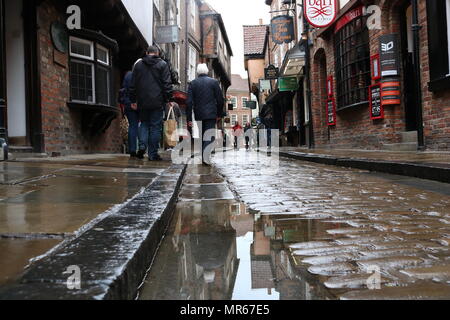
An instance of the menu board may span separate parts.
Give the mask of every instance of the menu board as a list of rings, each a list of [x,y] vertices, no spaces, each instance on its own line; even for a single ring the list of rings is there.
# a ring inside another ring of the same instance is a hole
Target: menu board
[[[384,110],[381,101],[381,88],[380,84],[378,84],[370,86],[369,91],[369,100],[371,119],[373,120],[380,119],[384,119]]]
[[[332,98],[331,98],[327,100],[327,120],[328,126],[335,126],[337,121],[336,120],[336,107],[335,100]]]

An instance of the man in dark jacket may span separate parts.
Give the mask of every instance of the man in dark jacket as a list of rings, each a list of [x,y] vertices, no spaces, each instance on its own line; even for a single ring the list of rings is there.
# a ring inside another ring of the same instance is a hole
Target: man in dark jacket
[[[173,100],[173,89],[170,70],[166,62],[159,58],[159,52],[158,48],[154,46],[150,46],[147,51],[147,55],[142,59],[138,60],[133,69],[132,85],[130,89],[131,101],[135,106],[137,101],[137,108],[139,115],[139,119],[141,123],[139,129],[139,136],[140,144],[138,154],[138,158],[143,158],[147,148],[150,161],[158,161],[162,160],[158,154],[159,144],[162,135],[162,131],[165,105],[169,103]]]
[[[205,141],[204,136],[207,131],[216,129],[217,122],[223,118],[223,111],[225,100],[218,81],[212,78],[208,77],[209,70],[206,64],[200,64],[197,69],[198,78],[190,83],[188,92],[187,113],[188,126],[192,129],[193,123],[192,113],[195,113],[195,120],[202,122],[203,159],[203,164],[210,165],[210,160],[209,155],[206,155],[204,151],[210,144],[214,142],[214,138],[209,141]]]

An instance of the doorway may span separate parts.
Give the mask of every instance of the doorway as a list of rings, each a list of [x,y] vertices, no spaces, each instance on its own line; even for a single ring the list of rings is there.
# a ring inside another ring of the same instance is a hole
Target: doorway
[[[419,98],[416,89],[416,80],[414,61],[413,57],[414,55],[412,24],[413,13],[412,8],[411,1],[407,1],[405,5],[401,9],[400,16],[401,14],[401,31],[402,51],[401,55],[403,66],[404,92],[405,118],[406,131],[418,131],[418,123],[417,114]]]
[[[7,139],[6,126],[6,121],[7,117],[6,110],[6,85],[5,78],[6,74],[5,65],[5,54],[4,21],[4,0],[0,0],[0,139]]]
[[[7,113],[7,126],[10,145],[19,146],[26,146],[30,144],[27,135],[26,87],[25,64],[25,37],[23,17],[23,0],[5,0],[5,12],[7,12],[4,19],[5,29],[5,48],[4,48],[6,64],[6,91]]]

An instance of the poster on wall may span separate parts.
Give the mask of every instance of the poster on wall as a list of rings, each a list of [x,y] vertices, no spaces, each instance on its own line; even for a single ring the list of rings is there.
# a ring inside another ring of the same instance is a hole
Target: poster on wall
[[[327,77],[327,94],[329,98],[332,98],[334,93],[333,80],[333,75],[332,77],[331,75]]]
[[[398,34],[388,34],[380,36],[380,58],[381,76],[384,77],[399,76],[400,65],[399,52],[399,45]]]
[[[377,80],[381,79],[381,71],[380,62],[380,58],[379,54],[376,54],[371,57],[371,68],[372,80],[376,81]]]
[[[327,122],[328,126],[335,126],[337,122],[336,107],[336,106],[334,98],[329,98],[327,101]]]
[[[370,114],[371,120],[384,119],[384,110],[383,106],[381,102],[381,88],[380,84],[376,84],[369,87],[369,98]]]

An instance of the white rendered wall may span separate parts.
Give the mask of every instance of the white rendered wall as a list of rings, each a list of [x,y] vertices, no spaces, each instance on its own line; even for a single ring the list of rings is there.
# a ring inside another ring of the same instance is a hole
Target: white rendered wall
[[[148,43],[149,45],[153,45],[153,0],[122,0],[123,4],[127,9],[130,15]]]
[[[5,23],[6,53],[7,79],[7,99],[8,121],[8,133],[9,137],[26,137],[26,110],[25,87],[25,67],[24,44],[24,35],[22,15],[22,0],[6,0],[6,7]]]

